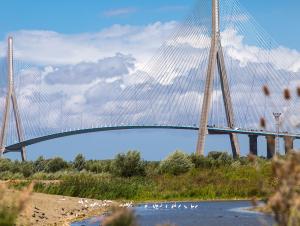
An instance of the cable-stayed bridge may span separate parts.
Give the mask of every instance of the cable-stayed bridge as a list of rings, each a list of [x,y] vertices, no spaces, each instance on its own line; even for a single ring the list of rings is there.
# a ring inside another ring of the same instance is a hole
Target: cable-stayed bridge
[[[240,152],[237,134],[249,134],[250,151],[257,155],[257,136],[264,136],[268,138],[268,156],[272,157],[275,152],[275,137],[285,137],[287,150],[292,147],[292,139],[300,137],[297,103],[297,88],[299,84],[299,70],[294,61],[290,60],[287,49],[279,45],[262,29],[251,15],[239,4],[238,0],[199,0],[190,10],[186,18],[176,26],[174,30],[144,67],[137,69],[133,68],[130,61],[123,61],[124,67],[132,69],[127,77],[119,78],[114,76],[116,69],[112,63],[111,68],[111,77],[104,79],[102,75],[91,79],[91,74],[97,74],[97,68],[90,72],[88,62],[78,65],[79,74],[73,74],[68,66],[61,68],[54,66],[50,69],[25,59],[18,59],[18,48],[13,48],[13,38],[8,38],[7,53],[0,61],[1,91],[1,132],[0,143],[2,153],[17,151],[22,152],[22,159],[26,158],[25,146],[51,139],[77,134],[100,131],[149,128],[195,130],[199,131],[196,153],[203,155],[206,134],[228,134],[231,142],[233,156],[238,156]],[[282,113],[277,129],[273,113]],[[124,56],[120,53],[117,58],[122,60]],[[18,43],[18,37],[14,37],[14,42]],[[68,86],[61,81],[68,80]],[[80,85],[86,86],[84,92]]]

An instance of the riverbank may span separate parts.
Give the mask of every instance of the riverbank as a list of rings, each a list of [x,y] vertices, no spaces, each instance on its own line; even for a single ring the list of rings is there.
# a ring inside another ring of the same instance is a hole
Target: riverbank
[[[63,196],[57,195],[53,195],[38,193],[32,193],[27,203],[26,204],[26,208],[21,213],[18,218],[17,225],[35,225],[39,226],[46,225],[68,225],[72,222],[103,214],[111,206],[116,204],[115,202],[107,200],[85,199],[74,197]],[[8,202],[13,200],[20,196],[20,191],[10,189],[6,191],[5,195]]]

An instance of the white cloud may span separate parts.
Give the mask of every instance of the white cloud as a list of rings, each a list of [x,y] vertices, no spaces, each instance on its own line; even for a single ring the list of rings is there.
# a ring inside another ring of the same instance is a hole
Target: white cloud
[[[132,7],[128,7],[126,8],[119,8],[111,10],[110,10],[103,12],[103,15],[107,17],[111,17],[122,16],[134,13],[138,10],[137,9]]]
[[[13,33],[15,40],[16,58],[35,65],[20,71],[15,77],[22,76],[21,83],[16,82],[21,111],[27,118],[24,127],[31,136],[42,135],[48,128],[42,128],[38,131],[31,131],[32,122],[39,126],[47,123],[53,133],[63,127],[75,128],[102,125],[113,123],[138,123],[149,124],[154,123],[163,124],[174,123],[184,125],[198,124],[205,75],[207,67],[208,49],[210,42],[208,31],[203,28],[194,28],[192,36],[184,31],[177,33],[176,37],[166,42],[164,46],[168,51],[159,48],[179,23],[171,22],[164,23],[158,22],[145,26],[115,25],[95,33],[67,35],[49,31],[18,31]],[[234,82],[231,87],[234,93],[233,100],[237,121],[241,125],[246,123],[244,116],[239,113],[248,111],[250,126],[257,126],[258,118],[263,114],[265,101],[261,97],[261,85],[268,80],[272,91],[287,83],[287,79],[291,72],[300,72],[300,52],[283,47],[267,50],[258,46],[246,44],[245,37],[230,27],[221,33],[229,79]],[[215,87],[214,104],[222,104],[222,98],[220,94],[220,87]],[[281,98],[280,92],[274,96],[274,102]],[[214,112],[222,113],[221,109],[214,106]],[[1,54],[5,44],[4,40],[0,45]],[[283,75],[275,81],[272,76]],[[266,65],[273,65],[266,73]],[[150,59],[146,67],[141,67]],[[254,104],[256,108],[251,108],[250,104]],[[25,110],[29,105],[31,109]]]
[[[119,52],[126,55],[131,55],[136,58],[138,64],[143,63],[149,59],[154,53],[156,49],[160,47],[162,43],[170,34],[173,29],[177,26],[176,22],[173,21],[164,23],[158,22],[146,26],[114,25],[95,33],[87,33],[67,35],[51,31],[41,31],[23,30],[10,33],[14,38],[14,47],[16,59],[42,65],[57,65],[76,64],[84,62],[95,62],[106,57],[111,57]],[[6,53],[5,49],[6,41],[0,42],[0,57]]]

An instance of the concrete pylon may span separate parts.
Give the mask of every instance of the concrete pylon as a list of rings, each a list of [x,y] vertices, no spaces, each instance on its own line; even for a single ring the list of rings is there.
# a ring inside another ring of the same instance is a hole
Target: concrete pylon
[[[2,124],[1,130],[0,139],[1,157],[2,156],[5,150],[5,145],[8,125],[11,105],[12,105],[12,110],[13,110],[16,127],[18,139],[20,143],[21,142],[24,141],[23,129],[21,123],[21,119],[20,114],[18,108],[17,100],[14,87],[13,72],[14,74],[13,63],[13,38],[9,36],[8,41],[7,61],[7,65],[8,69],[7,72],[8,80],[7,93],[5,102],[3,119]],[[26,161],[26,152],[25,147],[22,147],[20,151],[21,153],[22,161]]]
[[[250,135],[249,136],[249,148],[250,154],[257,156],[257,148],[258,150],[257,146],[257,143],[258,135],[254,135],[252,134]]]
[[[267,146],[267,158],[270,159],[274,157],[275,153],[275,136],[271,135],[267,135],[269,136],[266,136]]]
[[[285,150],[285,154],[287,154],[294,149],[294,139],[296,138],[289,136],[284,136],[284,142]]]
[[[207,131],[207,126],[209,113],[211,105],[211,101],[213,89],[213,84],[216,64],[218,68],[218,73],[220,77],[223,100],[224,104],[228,128],[234,128],[234,115],[231,98],[227,75],[225,65],[224,57],[221,44],[219,22],[220,22],[219,13],[219,0],[212,0],[212,31],[211,44],[209,56],[209,60],[206,78],[204,95],[201,114],[197,145],[196,154],[199,155],[204,155],[204,150],[205,142]],[[237,135],[231,132],[230,137],[233,157],[236,157],[240,155],[240,150]]]

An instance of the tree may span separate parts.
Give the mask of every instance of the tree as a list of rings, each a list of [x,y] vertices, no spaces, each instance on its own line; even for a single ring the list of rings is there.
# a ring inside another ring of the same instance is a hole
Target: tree
[[[140,176],[145,175],[145,164],[143,160],[142,160],[139,152],[137,151],[129,151],[126,153],[127,154],[123,153],[118,154],[112,162],[112,173],[118,176],[127,177],[136,176]]]
[[[174,174],[172,175],[177,175],[188,172],[194,165],[188,155],[184,153],[181,151],[175,151],[164,160],[161,162],[159,168],[160,168],[160,172],[165,173]]]
[[[83,170],[85,168],[86,162],[84,156],[82,154],[78,154],[75,158],[73,164],[74,168],[78,170],[79,171]]]
[[[40,172],[45,171],[46,167],[46,161],[43,156],[39,156],[34,162],[33,165],[35,173],[36,172]]]
[[[68,166],[67,162],[62,159],[62,158],[57,157],[52,159],[47,163],[46,171],[49,172],[53,173],[63,169],[67,168]]]

